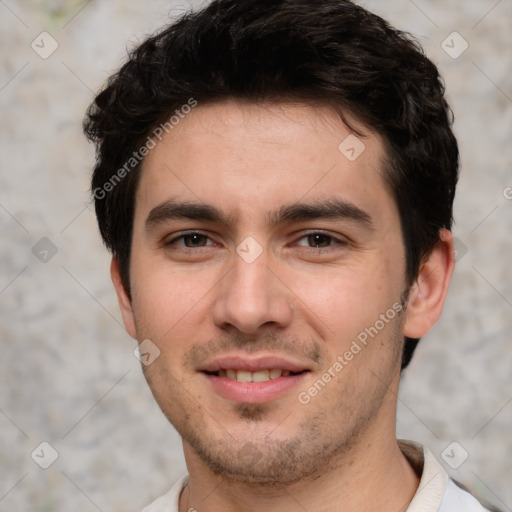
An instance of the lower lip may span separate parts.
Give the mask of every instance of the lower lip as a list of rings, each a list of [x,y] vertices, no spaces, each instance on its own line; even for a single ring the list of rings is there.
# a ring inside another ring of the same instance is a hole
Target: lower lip
[[[224,398],[233,401],[243,403],[261,403],[270,401],[279,397],[297,385],[304,377],[309,372],[302,373],[283,377],[283,376],[263,382],[242,382],[224,377],[220,377],[204,373],[203,374],[209,381],[215,391]]]

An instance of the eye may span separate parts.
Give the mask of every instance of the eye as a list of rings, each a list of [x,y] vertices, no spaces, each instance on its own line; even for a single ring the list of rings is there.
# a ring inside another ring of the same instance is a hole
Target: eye
[[[172,245],[184,247],[189,248],[199,248],[207,246],[213,245],[213,243],[208,236],[202,233],[198,232],[190,232],[182,234],[166,243],[166,245]]]
[[[331,246],[334,237],[321,233],[313,233],[315,234],[310,234],[304,237],[307,241],[309,247],[315,247],[319,248]]]
[[[321,232],[313,232],[307,234],[299,239],[296,245],[312,248],[319,248],[317,249],[327,248],[337,244],[346,244],[346,242],[337,238],[329,234]]]

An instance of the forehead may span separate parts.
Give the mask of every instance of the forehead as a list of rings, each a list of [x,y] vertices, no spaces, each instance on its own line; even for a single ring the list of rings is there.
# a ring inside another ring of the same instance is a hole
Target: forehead
[[[349,118],[349,123],[363,135],[357,137],[342,120],[338,112],[330,106],[313,106],[301,103],[254,103],[226,101],[196,106],[165,134],[145,158],[137,195],[136,214],[147,214],[152,207],[172,196],[219,206],[230,215],[239,216],[244,210],[253,214],[274,209],[281,204],[289,204],[303,199],[316,200],[338,196],[366,208],[393,208],[391,197],[383,178],[384,145],[380,137]]]

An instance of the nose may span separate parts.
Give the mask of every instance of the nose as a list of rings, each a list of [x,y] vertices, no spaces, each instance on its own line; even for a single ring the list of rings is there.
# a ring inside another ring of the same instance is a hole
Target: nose
[[[280,279],[276,272],[270,269],[264,253],[255,261],[249,263],[235,253],[231,269],[219,284],[213,310],[213,321],[216,326],[224,330],[235,329],[246,334],[255,334],[270,327],[277,328],[283,328],[290,324],[292,313],[290,292]]]

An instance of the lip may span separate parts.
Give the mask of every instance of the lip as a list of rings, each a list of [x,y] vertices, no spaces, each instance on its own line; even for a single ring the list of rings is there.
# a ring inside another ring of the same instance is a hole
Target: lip
[[[239,403],[264,403],[278,398],[299,384],[311,370],[305,365],[287,358],[271,355],[261,355],[253,356],[236,354],[217,358],[198,369],[208,381],[214,392],[225,399]],[[283,376],[263,382],[241,382],[232,379],[210,374],[217,371],[231,369],[254,372],[273,369],[287,370],[295,373],[288,376]]]
[[[298,362],[281,357],[269,355],[250,357],[246,355],[231,355],[217,358],[201,367],[197,370],[204,372],[216,372],[221,370],[233,369],[254,372],[269,369],[277,369],[288,370],[292,372],[300,372],[311,369],[306,366]]]
[[[248,383],[230,379],[226,377],[221,377],[205,373],[201,373],[209,382],[215,392],[225,399],[240,403],[250,403],[254,404],[266,402],[276,399],[297,385],[310,372],[304,372],[287,376],[283,376],[263,382],[252,382]]]

